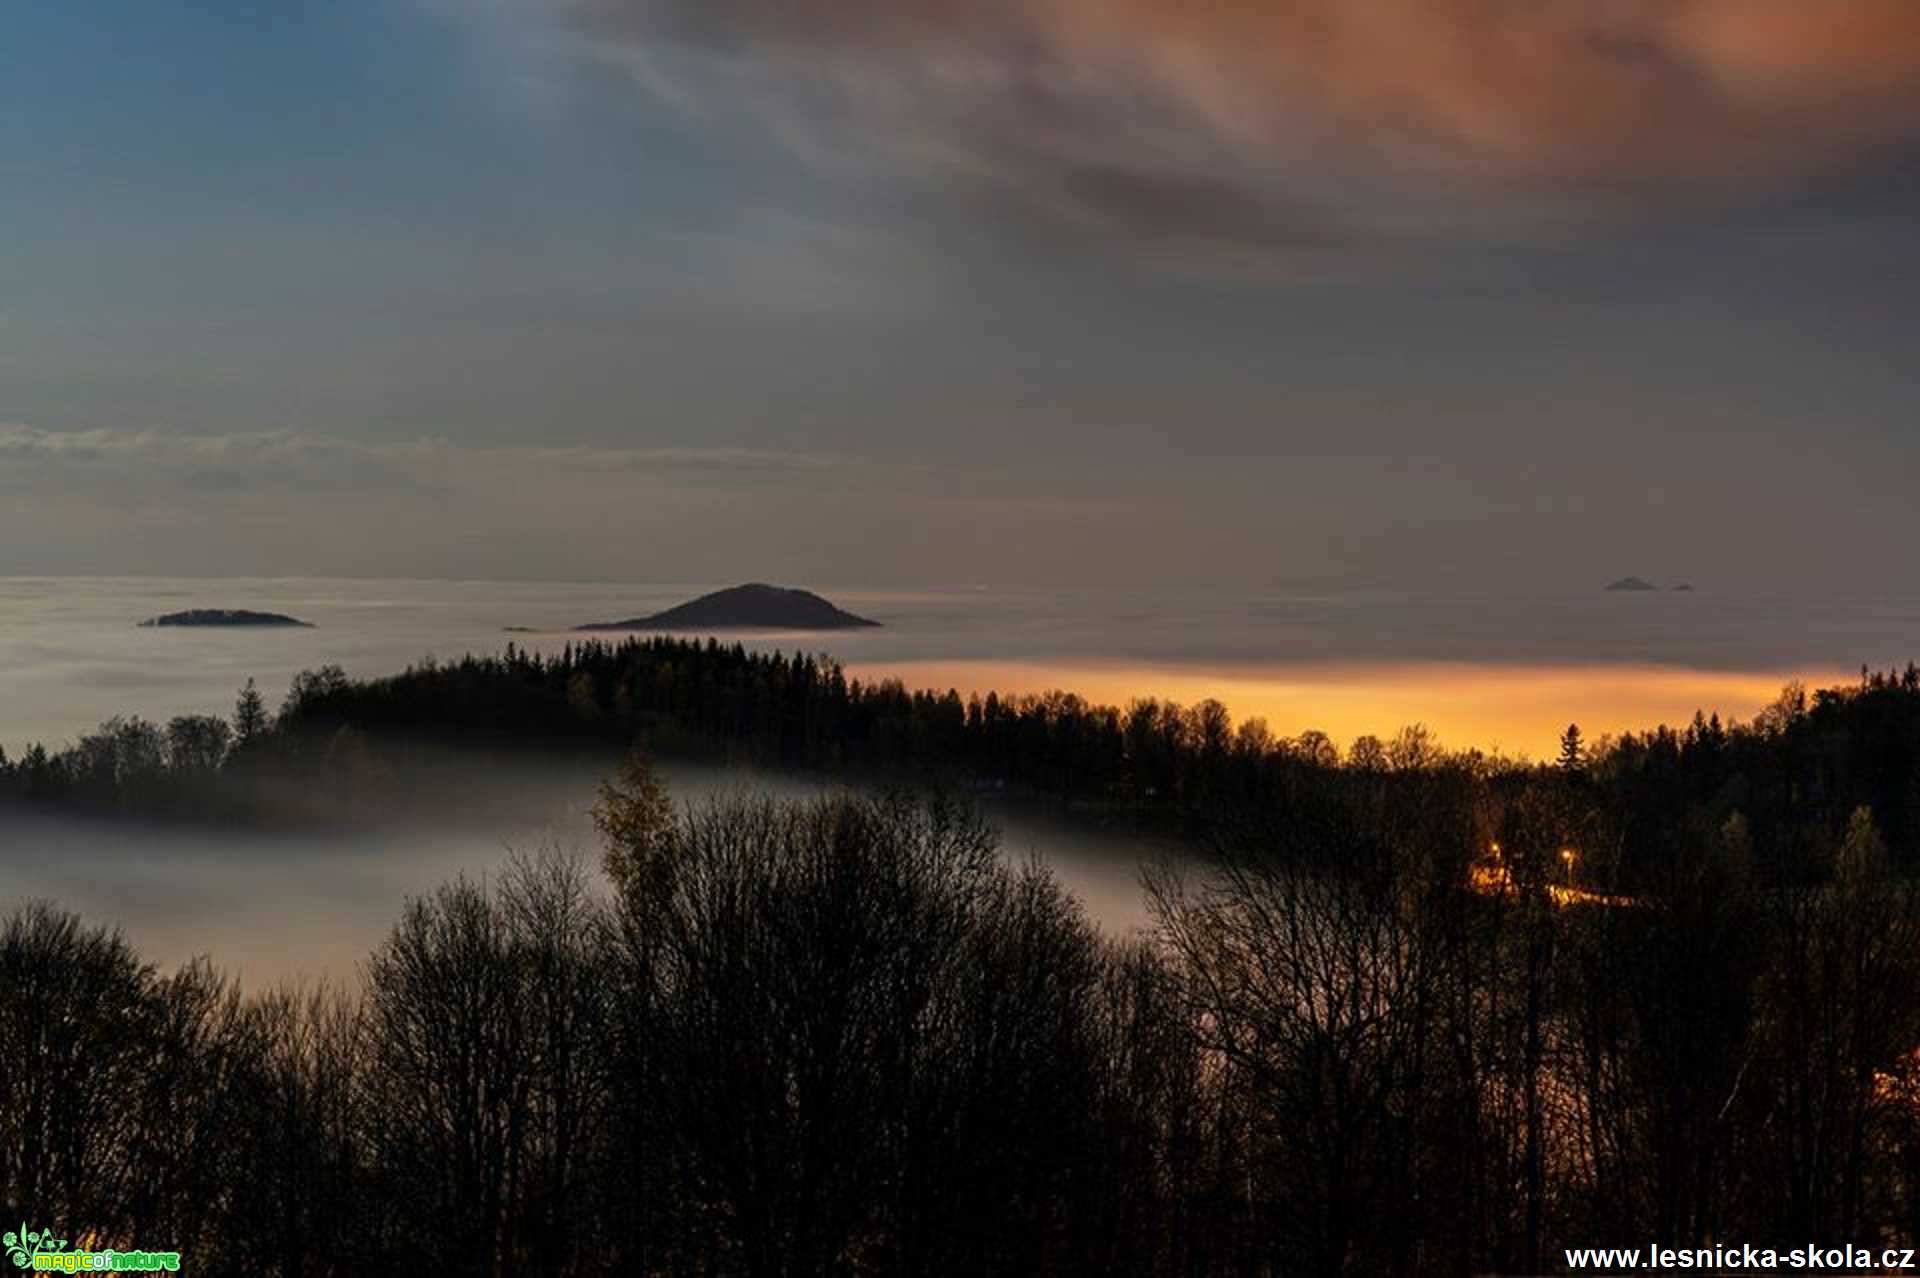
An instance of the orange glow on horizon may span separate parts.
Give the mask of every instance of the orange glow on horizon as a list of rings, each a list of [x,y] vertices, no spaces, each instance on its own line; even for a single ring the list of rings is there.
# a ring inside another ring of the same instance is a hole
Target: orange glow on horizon
[[[1852,682],[1841,670],[1712,671],[1662,666],[1498,666],[1434,663],[1329,664],[1210,669],[1168,665],[941,660],[848,662],[848,674],[863,680],[898,679],[911,689],[956,689],[962,694],[1036,694],[1055,689],[1075,693],[1092,702],[1125,706],[1135,698],[1152,697],[1192,705],[1211,697],[1227,705],[1236,722],[1262,717],[1277,737],[1295,736],[1312,728],[1326,733],[1344,749],[1362,734],[1389,739],[1403,727],[1424,723],[1450,749],[1476,748],[1535,759],[1551,759],[1568,724],[1577,723],[1586,739],[1690,723],[1696,710],[1730,721],[1750,719],[1795,678],[1812,688]]]

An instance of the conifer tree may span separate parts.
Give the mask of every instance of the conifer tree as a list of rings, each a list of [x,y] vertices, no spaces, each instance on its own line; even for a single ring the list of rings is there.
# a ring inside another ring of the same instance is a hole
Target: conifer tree
[[[234,734],[237,741],[243,743],[254,739],[265,731],[267,724],[267,716],[262,698],[253,679],[249,678],[237,698],[233,720]]]
[[[1585,748],[1581,732],[1577,724],[1570,724],[1561,738],[1559,755],[1557,765],[1563,772],[1570,774],[1582,772],[1585,768],[1586,758]]]

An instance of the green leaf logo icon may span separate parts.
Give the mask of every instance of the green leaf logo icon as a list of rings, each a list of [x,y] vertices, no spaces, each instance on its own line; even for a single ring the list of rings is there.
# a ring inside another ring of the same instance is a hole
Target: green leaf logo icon
[[[51,1229],[32,1232],[23,1221],[17,1231],[9,1231],[0,1242],[4,1243],[9,1258],[18,1268],[25,1269],[32,1267],[35,1254],[40,1252],[55,1253],[65,1250],[67,1240],[55,1238]]]

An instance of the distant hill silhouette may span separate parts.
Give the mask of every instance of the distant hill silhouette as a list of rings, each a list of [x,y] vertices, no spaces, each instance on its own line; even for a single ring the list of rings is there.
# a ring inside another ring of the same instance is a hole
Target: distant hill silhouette
[[[242,610],[214,609],[196,609],[154,617],[138,624],[141,628],[164,627],[282,627],[311,628],[311,624],[282,614]]]
[[[776,629],[797,630],[831,630],[877,627],[880,623],[846,612],[820,596],[806,590],[751,583],[714,592],[650,616],[617,621],[592,623],[575,628],[582,631],[651,629],[662,630]]]
[[[1637,576],[1629,576],[1620,579],[1608,585],[1605,589],[1609,591],[1653,591],[1659,588],[1653,584]]]

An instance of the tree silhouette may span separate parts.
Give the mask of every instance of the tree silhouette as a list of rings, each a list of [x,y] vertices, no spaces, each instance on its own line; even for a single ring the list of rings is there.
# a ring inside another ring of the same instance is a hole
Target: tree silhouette
[[[1561,737],[1557,765],[1562,772],[1569,775],[1577,774],[1584,771],[1587,763],[1586,751],[1581,732],[1577,724],[1570,724]]]
[[[237,697],[232,721],[233,733],[236,740],[243,744],[252,742],[267,730],[269,723],[264,701],[253,680],[249,678]]]

